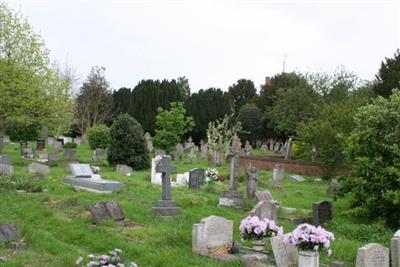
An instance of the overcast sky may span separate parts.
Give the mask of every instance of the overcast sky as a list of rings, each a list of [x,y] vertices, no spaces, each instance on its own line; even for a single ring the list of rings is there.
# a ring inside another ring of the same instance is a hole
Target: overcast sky
[[[391,57],[400,45],[400,1],[180,1],[6,1],[12,9],[18,9],[26,16],[36,32],[40,33],[51,52],[51,59],[64,63],[68,61],[83,81],[93,65],[106,66],[106,76],[112,88],[133,87],[142,79],[169,79],[185,76],[189,78],[192,92],[211,87],[218,87],[225,90],[238,79],[245,78],[253,80],[257,86],[264,82],[265,76],[271,76],[282,71],[284,53],[286,53],[286,71],[334,71],[337,66],[342,65],[359,75],[363,79],[373,79],[384,57]]]

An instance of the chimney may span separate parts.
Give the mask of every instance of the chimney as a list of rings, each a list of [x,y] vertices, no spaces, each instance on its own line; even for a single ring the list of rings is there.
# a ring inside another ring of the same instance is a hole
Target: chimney
[[[266,76],[265,79],[265,85],[266,85],[270,86],[272,82],[271,78],[268,76]]]

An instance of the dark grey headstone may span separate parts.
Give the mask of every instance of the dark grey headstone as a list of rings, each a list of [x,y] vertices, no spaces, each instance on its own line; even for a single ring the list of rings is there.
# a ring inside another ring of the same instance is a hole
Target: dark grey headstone
[[[200,188],[205,182],[205,173],[204,169],[196,168],[197,169],[192,169],[189,173],[189,188],[196,189]]]
[[[331,202],[327,201],[318,201],[320,202],[313,203],[313,224],[316,226],[321,225],[326,222],[330,220],[332,220],[333,215],[332,214],[332,206]]]
[[[10,156],[6,155],[0,155],[0,164],[3,164],[12,165],[12,160]]]
[[[19,228],[16,224],[4,223],[0,223],[0,241],[5,242],[13,241],[18,240],[21,236],[21,232]]]
[[[94,204],[90,206],[90,211],[93,217],[96,224],[103,220],[108,219],[112,219],[116,221],[120,221],[125,219],[124,213],[123,212],[117,200],[112,200],[110,201],[101,201]]]
[[[74,176],[74,177],[83,178],[89,178],[93,176],[93,172],[89,164],[82,164],[72,163],[68,166],[70,166],[71,171]]]
[[[111,200],[110,201],[106,201],[105,204],[107,210],[111,218],[117,221],[120,221],[125,219],[125,216],[117,200]]]
[[[75,161],[76,159],[76,151],[71,149],[65,149],[64,152],[64,158],[69,161]]]
[[[58,152],[49,152],[47,156],[48,162],[55,162],[60,160]]]

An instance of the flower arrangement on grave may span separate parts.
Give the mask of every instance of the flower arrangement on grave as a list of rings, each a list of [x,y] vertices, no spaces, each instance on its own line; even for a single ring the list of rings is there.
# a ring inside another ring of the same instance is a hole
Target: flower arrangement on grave
[[[274,221],[265,218],[260,220],[258,216],[249,216],[242,220],[239,228],[240,230],[241,236],[243,240],[261,240],[261,239],[279,235],[283,235],[283,227],[279,227]]]
[[[89,267],[110,266],[127,267],[138,267],[137,263],[131,262],[127,264],[122,263],[121,257],[122,253],[122,250],[117,248],[109,252],[109,255],[95,255],[91,254],[87,256],[89,260],[89,261],[85,266],[83,257],[81,257],[77,260],[76,265],[76,266]]]
[[[309,250],[320,251],[325,248],[328,252],[329,257],[332,253],[330,246],[330,242],[334,240],[334,235],[320,226],[316,227],[312,225],[308,224],[301,224],[294,230],[285,237],[285,242],[290,243],[297,247],[300,250]]]
[[[206,177],[206,181],[217,181],[218,179],[218,170],[214,168],[208,168],[205,172]]]

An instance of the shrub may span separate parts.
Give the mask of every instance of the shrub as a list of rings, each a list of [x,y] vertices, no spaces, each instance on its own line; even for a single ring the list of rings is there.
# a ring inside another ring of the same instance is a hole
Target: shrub
[[[19,175],[8,176],[0,175],[0,189],[6,191],[24,190],[28,192],[40,192],[42,191],[42,187],[41,183],[37,180],[36,180],[31,177],[17,176]]]
[[[87,133],[89,144],[92,150],[93,149],[99,148],[106,149],[110,142],[110,128],[103,124],[99,124],[94,126],[89,129]]]
[[[350,175],[343,180],[342,185],[342,189],[349,193],[351,201],[351,207],[357,214],[366,216],[370,218],[383,218],[391,226],[400,226],[400,211],[399,207],[400,199],[400,91],[394,90],[390,98],[386,99],[379,97],[371,104],[361,108],[355,117],[355,127],[348,140],[348,145],[346,150],[349,160],[352,164]]]
[[[64,144],[63,147],[63,148],[68,149],[75,149],[77,146],[77,144],[72,142],[68,142]]]
[[[140,124],[132,117],[127,114],[121,114],[112,124],[110,132],[110,142],[107,155],[108,162],[112,165],[121,164],[125,164],[137,170],[140,169],[145,169],[149,167],[149,159],[148,152],[145,146],[145,141],[143,135],[143,130]]]

